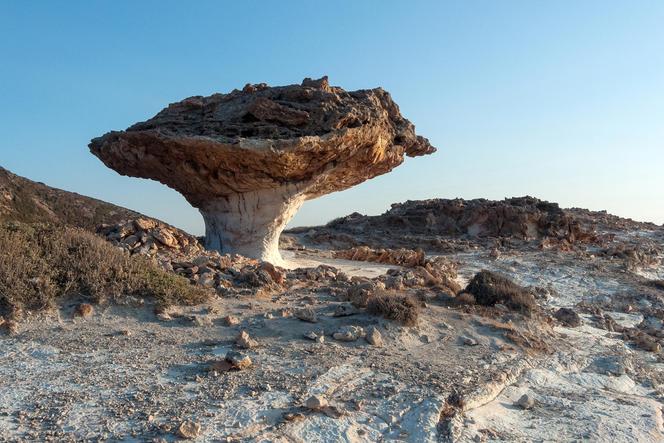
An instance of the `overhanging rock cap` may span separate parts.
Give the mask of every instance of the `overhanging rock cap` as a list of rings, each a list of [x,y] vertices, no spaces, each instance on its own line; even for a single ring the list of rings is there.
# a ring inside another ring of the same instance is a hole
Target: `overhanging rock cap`
[[[354,186],[366,180],[390,171],[403,162],[405,156],[418,156],[436,152],[428,140],[415,134],[414,125],[401,116],[399,109],[387,92],[380,88],[349,92],[329,84],[326,76],[318,80],[306,79],[299,85],[271,87],[264,84],[250,85],[226,94],[214,94],[207,97],[195,96],[170,105],[151,119],[134,125],[123,131],[113,131],[91,141],[90,150],[108,166],[121,174],[157,180],[182,193],[192,205],[199,207],[213,198],[289,185],[295,186],[308,199]]]

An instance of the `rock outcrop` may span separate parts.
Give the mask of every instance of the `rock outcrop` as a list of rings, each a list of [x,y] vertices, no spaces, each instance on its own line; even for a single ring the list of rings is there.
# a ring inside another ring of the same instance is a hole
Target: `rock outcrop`
[[[335,249],[350,248],[365,244],[377,248],[418,248],[448,252],[476,243],[492,244],[502,240],[510,242],[534,242],[539,246],[545,248],[553,247],[565,249],[575,244],[590,243],[600,243],[602,239],[596,233],[592,216],[579,217],[575,211],[562,209],[556,204],[530,197],[521,197],[495,201],[484,199],[467,200],[459,199],[433,199],[393,204],[390,210],[379,216],[367,216],[355,213],[334,220],[322,227],[300,228],[289,231],[305,244],[330,246]]]
[[[380,88],[350,92],[329,85],[327,77],[317,80],[305,79],[301,85],[270,87],[264,84],[248,85],[241,91],[203,97],[197,96],[172,104],[148,121],[136,124],[124,131],[113,131],[91,141],[90,150],[108,166],[122,174],[158,180],[178,191],[202,213],[206,227],[205,247],[280,263],[278,241],[280,233],[305,200],[348,188],[389,171],[403,162],[405,156],[419,156],[436,152],[427,139],[415,135],[414,126],[402,116],[389,94]]]

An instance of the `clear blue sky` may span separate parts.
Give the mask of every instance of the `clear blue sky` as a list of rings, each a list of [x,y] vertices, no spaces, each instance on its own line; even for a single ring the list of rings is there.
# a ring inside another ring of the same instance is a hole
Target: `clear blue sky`
[[[179,194],[158,183],[119,176],[87,152],[87,142],[94,137],[151,117],[167,104],[189,96],[231,91],[248,83],[289,84],[328,74],[332,83],[350,90],[380,86],[391,92],[406,117],[440,149],[433,157],[411,159],[393,172],[348,190],[305,203],[293,224],[316,224],[355,211],[371,214],[383,213],[392,202],[436,197],[491,198],[531,195],[570,206],[604,209],[620,215],[664,224],[664,1],[359,1],[38,1],[0,0],[0,165],[29,178],[136,209],[196,233],[204,231],[201,217]]]

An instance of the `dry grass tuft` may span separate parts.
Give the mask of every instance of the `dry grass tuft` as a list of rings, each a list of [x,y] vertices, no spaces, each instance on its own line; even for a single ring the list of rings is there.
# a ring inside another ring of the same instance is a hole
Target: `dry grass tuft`
[[[550,329],[546,324],[540,323],[536,324],[536,332],[531,331],[531,327],[524,325],[518,327],[511,322],[505,322],[493,319],[484,319],[481,323],[502,332],[504,337],[523,350],[528,354],[551,353],[552,350],[546,339],[549,335]]]
[[[91,233],[79,228],[39,224],[9,223],[0,226],[0,315],[16,317],[25,311],[42,311],[53,307],[57,298],[68,295],[79,295],[91,301],[98,302],[119,300],[127,295],[154,298],[159,305],[166,305],[178,303],[193,304],[203,302],[209,295],[203,290],[193,286],[184,278],[159,269],[154,263],[143,257],[131,256]]]
[[[458,303],[463,304],[472,305],[476,303],[475,297],[471,294],[467,292],[462,292],[453,299]]]
[[[504,276],[490,271],[483,270],[476,274],[465,289],[465,292],[472,294],[475,298],[476,304],[487,306],[493,306],[498,303],[503,304],[512,310],[518,311],[526,315],[530,315],[537,309],[537,305],[534,296],[526,289]]]
[[[390,294],[386,292],[381,292],[375,294],[368,299],[367,306],[367,310],[370,314],[383,316],[385,318],[396,321],[408,326],[413,326],[417,324],[420,311],[420,304],[411,296],[399,294]]]

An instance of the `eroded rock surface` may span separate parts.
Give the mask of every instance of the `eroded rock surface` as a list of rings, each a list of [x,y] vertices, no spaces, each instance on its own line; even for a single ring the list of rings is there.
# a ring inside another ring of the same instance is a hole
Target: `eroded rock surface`
[[[331,86],[325,77],[319,80],[305,79],[301,85],[270,87],[264,84],[246,86],[243,90],[206,97],[197,96],[172,104],[148,121],[136,124],[124,131],[113,131],[91,141],[90,150],[108,166],[122,174],[157,180],[181,192],[190,203],[202,212],[206,225],[206,247],[224,252],[233,252],[278,263],[281,259],[277,247],[280,233],[305,200],[348,188],[371,178],[388,172],[403,162],[405,156],[419,156],[436,152],[427,140],[415,134],[414,125],[400,115],[399,109],[388,93],[380,88],[350,92]]]

